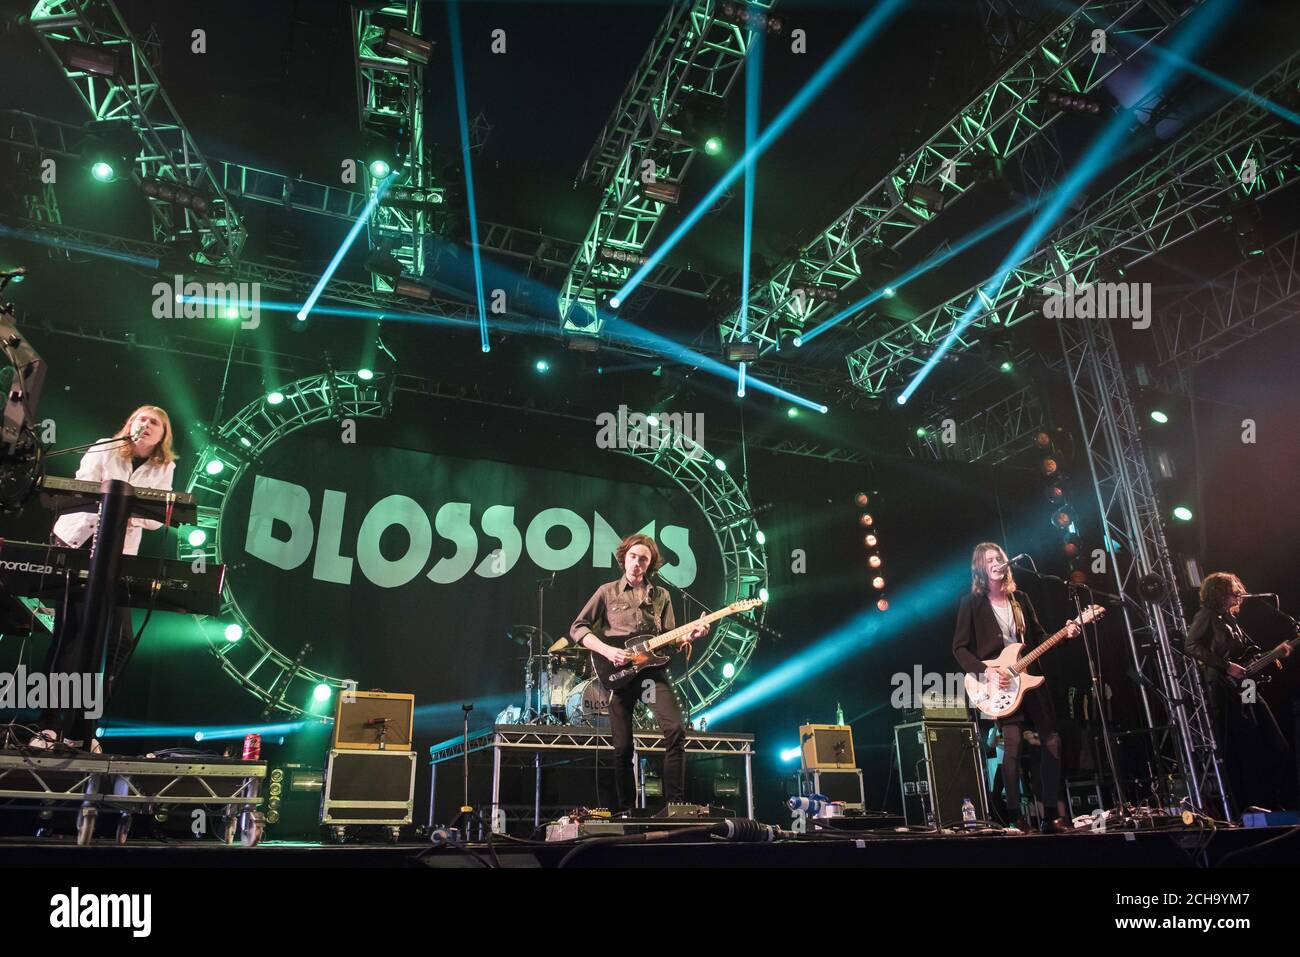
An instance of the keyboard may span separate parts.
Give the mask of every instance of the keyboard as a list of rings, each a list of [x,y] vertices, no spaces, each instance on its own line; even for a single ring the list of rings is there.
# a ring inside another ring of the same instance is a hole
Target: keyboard
[[[133,486],[134,493],[131,510],[133,516],[161,522],[166,521],[168,500],[172,501],[171,526],[197,523],[197,506],[193,494]],[[41,503],[61,513],[98,510],[102,495],[99,483],[46,475],[40,487]]]

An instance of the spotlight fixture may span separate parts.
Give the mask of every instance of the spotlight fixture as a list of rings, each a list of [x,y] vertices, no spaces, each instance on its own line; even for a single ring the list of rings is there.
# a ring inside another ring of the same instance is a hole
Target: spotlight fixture
[[[724,2],[717,10],[717,17],[738,26],[743,26],[755,31],[764,31],[773,36],[780,36],[784,31],[784,24],[781,19],[772,16],[764,11],[750,7],[746,2]]]
[[[889,602],[886,598],[882,597],[876,602],[877,609],[883,612],[889,609]]]
[[[566,336],[566,348],[572,351],[593,353],[598,351],[600,346],[599,342],[595,337],[579,335]]]
[[[855,502],[858,507],[865,508],[869,503],[870,499],[868,494],[864,492],[858,492],[855,497]]]
[[[1058,460],[1051,456],[1043,458],[1041,465],[1041,469],[1044,475],[1048,477],[1055,476],[1059,470],[1059,464]]]
[[[883,590],[885,586],[885,580],[882,576],[877,576],[872,579],[872,586],[878,590]]]
[[[403,58],[412,63],[426,66],[430,61],[434,43],[419,36],[390,27],[386,27],[375,46],[376,51]]]
[[[805,281],[792,286],[791,292],[797,292],[802,291],[807,300],[817,302],[827,302],[834,303],[839,301],[839,291],[836,287],[816,284],[809,281]]]
[[[445,198],[443,191],[439,189],[425,188],[410,186],[391,186],[379,202],[379,206],[431,213],[444,204]],[[384,178],[388,173],[376,174],[372,169],[372,174],[378,179]]]
[[[1065,111],[1091,115],[1098,115],[1101,111],[1101,104],[1095,99],[1072,91],[1048,90],[1045,95],[1045,99],[1048,104]]]
[[[872,532],[864,536],[864,545],[870,548],[875,548],[878,544],[878,536]]]
[[[63,63],[68,70],[99,76],[110,77],[121,75],[120,60],[116,51],[103,46],[88,44],[75,41],[66,41],[58,45],[58,52]]]
[[[758,343],[747,341],[733,341],[725,344],[724,349],[724,357],[727,362],[756,362],[759,357]]]
[[[639,266],[645,264],[648,260],[647,256],[634,250],[624,249],[601,245],[597,251],[598,257],[604,261],[629,266]],[[617,308],[617,304],[609,303],[613,308]],[[608,297],[601,297],[608,302]]]
[[[870,527],[874,525],[874,517],[869,513],[863,513],[859,518],[860,525],[864,527]]]
[[[382,250],[377,250],[369,255],[363,264],[364,268],[372,274],[388,279],[391,285],[400,277],[404,267],[398,258],[390,252]]]
[[[905,198],[907,203],[925,210],[932,215],[938,213],[944,207],[944,196],[940,190],[920,182],[912,182],[906,187]]]
[[[392,295],[401,296],[426,302],[431,300],[433,295],[433,288],[408,277],[399,277],[393,284]]]
[[[535,361],[534,366],[535,371],[540,374],[546,374],[550,369],[550,365],[548,361],[544,359],[539,359]]]
[[[646,199],[652,200],[669,205],[678,205],[680,201],[681,188],[679,184],[661,180],[648,183],[641,183],[638,187],[638,192]]]
[[[682,137],[690,145],[711,155],[717,155],[722,152],[725,142],[726,103],[720,96],[698,92],[685,100],[681,107],[679,122]]]
[[[141,188],[146,195],[154,199],[189,209],[202,216],[207,214],[213,202],[212,197],[189,185],[159,178],[148,178],[141,181]]]

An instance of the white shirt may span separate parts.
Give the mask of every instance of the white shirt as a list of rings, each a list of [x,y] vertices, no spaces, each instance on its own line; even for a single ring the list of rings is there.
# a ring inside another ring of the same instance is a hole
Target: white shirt
[[[97,444],[85,453],[75,475],[76,479],[98,484],[107,479],[118,479],[134,485],[157,489],[172,489],[175,462],[161,465],[149,460],[133,470],[132,459],[119,455],[120,444],[112,438],[99,439]],[[91,512],[79,512],[62,515],[56,520],[53,531],[61,540],[74,547],[80,547],[94,532],[98,523],[98,514]],[[123,555],[138,555],[143,529],[157,529],[162,527],[162,522],[133,517],[129,519],[123,546]],[[106,448],[98,443],[114,443]]]
[[[1004,613],[999,606],[990,602],[1003,637],[1004,647],[1019,640],[1015,623],[1014,611],[1009,600]]]

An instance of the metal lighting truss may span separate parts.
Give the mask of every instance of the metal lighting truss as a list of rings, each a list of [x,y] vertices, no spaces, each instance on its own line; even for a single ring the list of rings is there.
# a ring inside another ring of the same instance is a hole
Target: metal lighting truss
[[[1038,249],[1010,271],[999,289],[986,297],[978,285],[900,325],[887,329],[847,355],[848,372],[853,384],[871,396],[880,396],[895,382],[924,363],[935,347],[955,328],[976,296],[982,303],[954,349],[969,347],[979,329],[992,325],[1012,326],[1041,315],[1044,283],[1063,282],[1068,272],[1079,286],[1091,280],[1101,259],[1128,267],[1216,223],[1241,202],[1261,198],[1291,184],[1297,176],[1296,148],[1300,141],[1295,129],[1258,103],[1295,89],[1300,79],[1300,55],[1295,55],[1267,74],[1253,88],[1254,97],[1238,97],[1176,139],[1139,168],[1066,221]]]
[[[740,329],[738,310],[720,323],[722,341],[743,338],[760,343],[762,352],[778,347],[782,332],[796,333],[832,315],[844,305],[796,292],[814,287],[843,291],[860,281],[880,252],[898,248],[983,179],[994,175],[995,164],[1015,158],[1064,114],[1045,99],[1044,91],[1057,87],[1087,94],[1159,37],[1202,0],[1099,0],[1082,4],[1027,49],[1009,67],[941,129],[852,204],[796,256],[750,290],[747,330]],[[1122,33],[1134,36],[1132,49],[1110,41],[1106,53],[1092,53],[1092,30],[1103,29],[1110,38]]]
[[[39,0],[29,21],[42,45],[61,68],[75,92],[98,124],[120,124],[134,133],[140,141],[139,152],[130,158],[134,172],[141,178],[175,181],[209,198],[209,210],[203,214],[159,198],[149,197],[155,239],[180,245],[199,263],[227,265],[238,260],[246,235],[245,227],[211,168],[178,115],[159,80],[154,67],[112,0]],[[117,55],[116,75],[106,76],[74,69],[65,64],[65,54],[72,43],[87,44]]]
[[[936,413],[925,425],[923,435],[918,434],[912,444],[912,452],[916,457],[999,464],[1034,446],[1034,436],[1044,428],[1046,414],[1033,385],[1029,385],[954,424],[952,443],[946,443],[944,423],[950,416],[942,412]]]
[[[374,131],[393,139],[403,125],[409,145],[409,156],[399,159],[392,171],[390,186],[429,187],[423,138],[424,84],[423,65],[377,51],[376,44],[388,27],[419,36],[422,28],[421,0],[408,0],[376,9],[369,5],[353,5],[352,17],[360,126],[363,131]],[[390,252],[401,263],[406,274],[417,279],[423,275],[425,262],[424,239],[429,230],[429,214],[422,208],[408,210],[378,204],[371,214],[368,232],[370,250]],[[391,278],[372,272],[371,285],[376,292],[391,292],[394,284]],[[380,182],[372,177],[367,162],[362,162],[368,197],[372,197]]]
[[[1185,382],[1194,367],[1286,320],[1297,317],[1296,300],[1300,293],[1300,232],[1295,232],[1266,250],[1160,310],[1155,320],[1156,346],[1160,367],[1172,370]]]
[[[1160,508],[1143,452],[1138,425],[1116,346],[1110,319],[1061,319],[1058,329],[1102,526],[1116,593],[1132,596],[1141,577],[1154,572],[1164,580],[1166,593],[1160,601],[1145,601],[1145,626],[1134,622],[1129,604],[1120,604],[1132,659],[1139,674],[1150,676],[1149,665],[1154,662],[1163,706],[1163,717],[1143,681],[1136,685],[1158,755],[1181,775],[1194,807],[1205,810],[1212,799],[1220,801],[1224,815],[1231,815],[1221,773],[1211,719],[1196,663],[1176,650],[1186,632],[1186,623],[1165,538]],[[1145,629],[1146,641],[1137,636]]]
[[[717,18],[719,0],[695,0],[672,6],[578,174],[579,181],[599,182],[603,188],[599,209],[574,258],[559,295],[562,332],[573,335],[599,335],[602,322],[598,314],[601,296],[620,287],[636,268],[666,205],[640,194],[644,161],[653,161],[657,183],[682,184],[697,150],[684,139],[679,113],[687,96],[727,97],[752,42],[747,28]],[[749,6],[768,11],[776,0],[755,0]],[[631,257],[624,262],[610,256]]]

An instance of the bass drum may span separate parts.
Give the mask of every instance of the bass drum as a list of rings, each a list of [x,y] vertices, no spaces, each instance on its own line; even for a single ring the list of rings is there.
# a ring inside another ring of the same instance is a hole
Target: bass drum
[[[602,686],[597,678],[593,677],[580,681],[569,695],[566,707],[567,720],[570,725],[598,727],[607,730],[609,723],[609,692]],[[633,725],[635,730],[650,730],[656,727],[654,715],[644,703],[638,702],[633,713]]]

